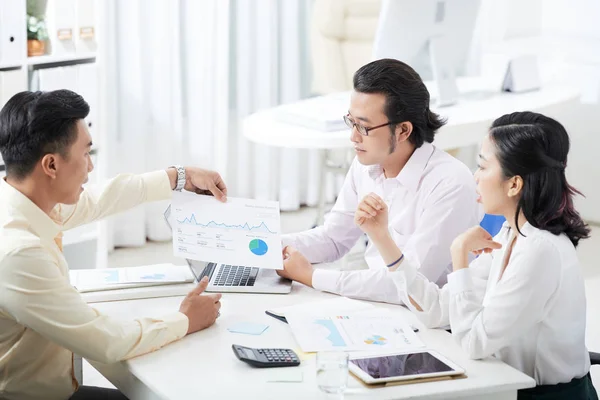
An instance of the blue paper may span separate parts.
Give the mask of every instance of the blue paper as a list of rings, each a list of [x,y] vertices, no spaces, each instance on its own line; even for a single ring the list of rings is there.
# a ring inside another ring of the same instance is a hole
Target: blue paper
[[[255,323],[242,322],[236,324],[233,326],[228,328],[229,331],[233,333],[240,333],[254,335],[259,335],[263,333],[269,326],[267,325]]]

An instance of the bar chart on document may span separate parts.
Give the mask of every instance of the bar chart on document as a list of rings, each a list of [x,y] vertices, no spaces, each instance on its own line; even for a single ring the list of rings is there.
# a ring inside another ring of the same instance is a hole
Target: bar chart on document
[[[173,243],[175,255],[184,258],[240,266],[247,266],[274,269],[283,269],[282,256],[279,202],[228,197],[225,204],[210,196],[204,196],[186,192],[174,192],[172,205]]]

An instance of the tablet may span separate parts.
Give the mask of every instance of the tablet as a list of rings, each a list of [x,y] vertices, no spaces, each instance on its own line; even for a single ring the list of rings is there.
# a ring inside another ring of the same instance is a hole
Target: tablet
[[[424,351],[405,353],[398,353],[383,355],[357,356],[349,358],[349,367],[350,371],[367,384],[371,384],[436,377],[459,375],[464,374],[465,370],[435,351],[429,350],[422,350]]]

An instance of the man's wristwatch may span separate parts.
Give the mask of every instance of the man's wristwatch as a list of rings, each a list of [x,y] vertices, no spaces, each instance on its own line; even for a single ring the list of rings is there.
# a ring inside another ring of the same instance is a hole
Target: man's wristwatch
[[[176,191],[180,191],[184,188],[186,181],[185,167],[178,165],[174,165],[170,168],[175,168],[177,172],[177,180],[176,187],[173,189]]]

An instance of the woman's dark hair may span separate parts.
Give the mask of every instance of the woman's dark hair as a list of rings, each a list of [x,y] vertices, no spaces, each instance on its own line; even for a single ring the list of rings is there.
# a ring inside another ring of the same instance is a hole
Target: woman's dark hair
[[[445,120],[430,110],[430,95],[423,81],[415,70],[403,62],[393,59],[380,59],[367,64],[362,67],[354,73],[353,82],[354,90],[358,92],[383,94],[386,98],[385,113],[390,122],[400,123],[407,121],[412,123],[413,129],[409,139],[418,149],[424,142],[433,143],[435,132],[445,124]],[[390,127],[393,136],[395,132],[395,126],[393,123]]]
[[[57,90],[49,92],[36,92],[24,91],[13,96],[0,111],[0,152],[5,163],[7,176],[20,180],[28,176],[34,169],[37,162],[45,155],[51,153],[57,153],[66,158],[71,145],[77,140],[77,121],[86,118],[89,112],[89,106],[81,96],[74,92],[67,90]]]
[[[523,180],[523,187],[515,217],[515,223],[521,210],[529,223],[536,228],[548,231],[556,235],[565,233],[576,247],[580,239],[589,238],[589,229],[573,206],[573,196],[581,193],[567,183],[565,171],[570,144],[569,137],[564,127],[554,119],[532,112],[515,112],[496,119],[490,128],[490,137],[496,148],[496,155],[506,178],[520,176]]]

